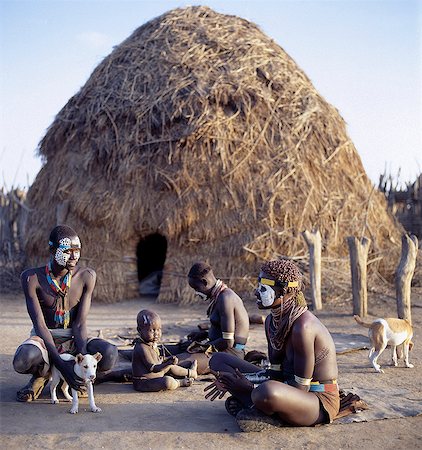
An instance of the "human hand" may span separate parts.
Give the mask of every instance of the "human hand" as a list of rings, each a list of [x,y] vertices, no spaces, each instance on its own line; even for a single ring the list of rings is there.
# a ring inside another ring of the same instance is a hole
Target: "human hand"
[[[177,365],[179,361],[177,357],[175,356],[170,356],[168,359],[169,364],[172,365]]]
[[[69,386],[71,388],[81,392],[86,389],[83,379],[78,376],[74,371],[74,367],[75,363],[74,360],[66,361],[62,360],[62,361],[58,367],[58,369]]]
[[[228,390],[224,384],[221,380],[221,379],[223,372],[216,372],[212,370],[211,369],[211,373],[216,377],[216,380],[212,383],[206,387],[205,386],[204,391],[210,391],[205,396],[206,399],[210,399],[210,401],[214,401],[217,398],[222,399]]]

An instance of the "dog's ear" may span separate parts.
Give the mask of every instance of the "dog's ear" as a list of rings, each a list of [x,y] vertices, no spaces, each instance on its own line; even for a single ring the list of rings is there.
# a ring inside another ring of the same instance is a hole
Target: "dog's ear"
[[[94,355],[93,356],[97,361],[98,363],[102,358],[102,354],[98,352]]]
[[[76,362],[79,364],[83,361],[84,357],[80,352],[75,358]]]

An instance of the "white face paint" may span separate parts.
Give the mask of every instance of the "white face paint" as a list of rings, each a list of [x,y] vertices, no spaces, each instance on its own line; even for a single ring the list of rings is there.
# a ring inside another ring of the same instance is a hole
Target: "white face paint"
[[[55,259],[57,263],[58,264],[65,267],[70,257],[70,253],[65,253],[64,250],[66,250],[70,248],[71,244],[71,240],[68,238],[64,238],[59,241],[59,246],[56,251],[55,255]]]
[[[54,258],[58,265],[66,267],[67,263],[69,260],[72,253],[74,259],[79,260],[80,256],[80,250],[78,249],[81,245],[78,237],[75,237],[72,242],[70,238],[63,238],[59,241],[59,245],[54,256]],[[71,250],[71,252],[68,251]]]
[[[205,294],[201,292],[197,291],[195,291],[195,294],[199,296],[202,300],[207,300],[208,298],[209,297]]]
[[[270,286],[259,283],[258,288],[260,298],[261,302],[264,307],[268,307],[272,305],[274,303],[275,299],[275,292]]]

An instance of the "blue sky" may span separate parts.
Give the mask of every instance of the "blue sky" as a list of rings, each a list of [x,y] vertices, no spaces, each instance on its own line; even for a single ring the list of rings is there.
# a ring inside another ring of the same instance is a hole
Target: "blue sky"
[[[357,149],[369,177],[375,184],[385,168],[395,176],[401,167],[401,182],[412,181],[422,170],[422,2],[415,0],[299,0],[293,1],[273,0],[180,1],[126,0],[0,0],[0,185],[25,187],[33,181],[41,166],[41,161],[35,154],[36,147],[57,113],[87,80],[96,65],[137,28],[149,20],[173,8],[196,4],[207,5],[219,12],[238,15],[256,23],[286,51],[306,73],[320,93],[337,108],[348,124],[348,132]]]

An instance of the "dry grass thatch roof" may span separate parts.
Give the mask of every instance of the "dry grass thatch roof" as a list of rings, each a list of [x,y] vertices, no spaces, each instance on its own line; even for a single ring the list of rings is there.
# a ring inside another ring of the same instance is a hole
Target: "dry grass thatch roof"
[[[373,189],[338,111],[321,97],[305,74],[287,54],[255,25],[235,16],[222,15],[202,6],[173,10],[143,25],[117,47],[94,71],[87,82],[58,114],[40,144],[39,152],[46,162],[29,191],[29,202],[34,211],[30,220],[27,250],[30,256],[44,255],[49,231],[56,223],[56,207],[68,206],[64,219],[80,232],[87,261],[99,272],[97,297],[113,301],[133,294],[124,277],[140,236],[158,231],[168,239],[167,273],[185,274],[195,260],[205,258],[215,266],[217,274],[235,279],[253,275],[261,261],[277,255],[305,255],[306,247],[300,232],[317,226],[322,232],[325,255],[347,255],[345,236],[365,235],[373,240],[373,251],[382,254],[400,243],[400,229],[387,213],[384,197]],[[163,297],[174,298],[186,295],[186,279],[169,276],[164,279]]]

